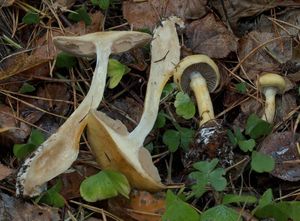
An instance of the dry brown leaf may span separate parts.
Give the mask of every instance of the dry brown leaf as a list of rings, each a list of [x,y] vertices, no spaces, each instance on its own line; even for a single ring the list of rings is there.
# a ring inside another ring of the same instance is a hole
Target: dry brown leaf
[[[163,214],[165,210],[166,205],[165,198],[165,192],[160,192],[151,194],[151,193],[144,191],[132,190],[129,196],[129,200],[123,197],[118,197],[109,199],[109,209],[115,214],[127,221],[131,220],[138,221],[142,220],[145,221],[160,221]]]
[[[206,14],[206,8],[207,0],[174,0],[170,1],[160,0],[151,0],[147,1],[141,2],[127,1],[123,2],[123,16],[134,29],[138,29],[147,28],[153,30],[154,28],[162,18],[165,18],[174,15],[183,19],[196,19],[201,17]]]
[[[4,179],[10,175],[14,172],[14,170],[0,163],[0,181]]]
[[[275,169],[270,173],[274,176],[284,180],[292,181],[296,181],[300,180],[300,170],[299,163],[300,159],[298,149],[296,144],[300,142],[300,135],[287,131],[280,133],[274,133],[265,138],[261,145],[260,152],[261,152],[273,157],[275,160]]]
[[[44,207],[27,203],[23,200],[12,197],[0,192],[0,220],[4,220],[21,221],[25,220],[36,221],[57,221],[61,220],[58,211],[58,209],[54,209],[49,207]]]
[[[242,64],[243,70],[241,72],[241,76],[247,79],[254,79],[263,72],[280,72],[280,65],[288,61],[292,58],[292,43],[291,38],[282,38],[275,41],[269,43],[263,47],[259,48],[253,53],[249,55],[251,51],[260,45],[269,41],[279,36],[273,33],[253,31],[240,40],[238,50],[239,59],[242,60],[247,56],[247,57]]]
[[[246,17],[251,17],[259,14],[265,11],[278,6],[299,6],[299,0],[284,0],[286,1],[279,0],[271,1],[249,0],[226,0],[222,1],[216,0],[209,1],[213,7],[214,8],[218,11],[224,21],[229,21],[231,25],[234,30],[237,30],[238,26],[238,23],[239,19]],[[223,6],[222,4],[224,4],[224,8]]]
[[[35,72],[31,70],[51,60],[56,56],[58,52],[55,48],[52,41],[53,37],[63,35],[69,36],[70,35],[81,35],[85,34],[99,31],[103,21],[103,14],[99,11],[90,15],[92,20],[92,24],[88,26],[85,25],[83,21],[81,21],[65,29],[65,33],[58,29],[54,28],[47,32],[44,36],[36,40],[34,47],[37,48],[29,55],[25,53],[17,54],[8,58],[4,60],[3,65],[4,69],[0,71],[0,80],[2,80],[15,75],[23,72],[29,70]],[[49,70],[45,73],[49,74]]]
[[[223,58],[227,56],[231,52],[235,52],[237,49],[237,45],[236,38],[221,21],[217,21],[213,14],[209,14],[203,18],[199,20],[195,21],[188,25],[186,32],[187,38],[187,46],[195,53],[205,54],[211,57],[216,58]]]
[[[0,0],[0,8],[3,7],[7,7],[13,4],[15,0]]]

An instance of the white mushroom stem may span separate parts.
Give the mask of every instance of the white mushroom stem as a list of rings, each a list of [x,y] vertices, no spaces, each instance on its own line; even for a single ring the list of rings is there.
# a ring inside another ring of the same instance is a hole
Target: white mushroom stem
[[[23,193],[23,195],[33,196],[39,194],[42,190],[40,186],[60,174],[67,170],[76,159],[79,151],[79,141],[81,134],[87,123],[85,118],[91,108],[96,108],[102,99],[103,93],[105,86],[108,61],[111,50],[111,44],[107,43],[105,45],[98,43],[96,44],[97,58],[97,64],[94,73],[90,89],[87,95],[76,110],[72,114],[59,129],[56,133],[52,135],[38,148],[33,156],[25,161],[18,174],[17,181],[17,194]]]
[[[277,90],[276,89],[272,87],[267,87],[269,88],[265,88],[263,92],[265,96],[265,106],[264,113],[262,117],[262,119],[272,124],[274,119],[275,113],[275,100],[277,92]]]
[[[144,109],[139,123],[135,129],[129,134],[130,139],[138,139],[139,143],[143,144],[145,137],[149,134],[153,127],[155,123],[158,113],[161,94],[164,87],[167,82],[172,75],[172,72],[179,61],[179,56],[178,51],[180,51],[179,41],[177,37],[171,36],[176,34],[176,29],[174,23],[176,23],[181,26],[183,26],[182,21],[176,17],[171,17],[164,21],[164,25],[159,27],[155,30],[152,43],[151,54],[151,68],[148,82],[146,95],[144,103]]]
[[[214,112],[212,102],[210,96],[205,78],[198,72],[194,72],[193,74],[192,72],[190,86],[196,98],[200,120],[199,124],[200,126],[204,124],[210,120],[214,119]]]

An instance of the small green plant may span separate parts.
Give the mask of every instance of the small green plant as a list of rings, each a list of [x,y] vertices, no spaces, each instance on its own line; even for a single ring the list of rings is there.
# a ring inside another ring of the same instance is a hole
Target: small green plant
[[[261,119],[257,116],[255,114],[251,114],[248,118],[246,123],[245,134],[242,133],[240,129],[237,129],[233,132],[228,129],[228,135],[229,139],[234,146],[238,146],[244,153],[251,152],[251,168],[255,171],[259,173],[266,172],[270,172],[274,169],[275,165],[275,161],[272,157],[262,153],[255,151],[254,149],[256,145],[256,141],[255,140],[261,137],[268,135],[272,130],[272,126],[267,122]]]
[[[181,220],[190,221],[198,221],[200,220],[200,216],[196,210],[194,208],[172,192],[171,190],[168,190],[166,196],[166,210],[162,218],[163,221],[171,221],[169,220],[176,221],[183,221]]]
[[[87,178],[81,183],[80,188],[80,193],[83,198],[84,199],[89,202],[95,202],[99,200],[102,200],[117,196],[119,193],[127,198],[129,197],[130,190],[130,186],[127,179],[122,173],[114,171],[108,170],[102,170],[102,171],[94,175]]]
[[[82,21],[84,21],[85,25],[90,25],[92,22],[92,20],[87,11],[86,7],[83,4],[83,6],[73,12],[72,11],[69,15],[68,13],[68,19],[69,19],[75,22]]]
[[[177,115],[178,115],[184,118],[185,119],[190,119],[193,117],[194,117],[196,110],[195,106],[188,94],[187,94],[183,92],[178,92],[176,95],[174,105],[175,106]]]
[[[109,0],[91,0],[92,4],[96,6],[99,6],[101,9],[106,10],[108,9],[111,3],[111,1]]]
[[[113,59],[109,59],[108,66],[108,71],[109,83],[108,87],[111,89],[115,88],[119,83],[124,75],[130,72],[131,69],[129,68],[125,65],[121,63],[117,60]]]
[[[20,160],[25,158],[36,149],[39,145],[43,143],[45,139],[44,135],[39,130],[33,129],[29,138],[26,144],[15,144],[13,147],[13,152],[16,157]]]
[[[235,84],[235,88],[238,93],[245,94],[247,91],[247,84],[244,82],[240,82],[242,83]]]
[[[75,66],[76,64],[76,58],[73,56],[65,52],[60,52],[57,56],[55,65],[56,65],[57,68],[70,68]]]
[[[39,202],[44,203],[50,206],[58,207],[59,208],[64,207],[65,203],[65,199],[64,198],[59,192],[61,191],[62,187],[62,181],[60,180],[58,180],[58,182],[48,190],[40,197]]]
[[[38,24],[40,22],[40,18],[38,14],[34,12],[30,11],[28,11],[22,19],[22,22],[29,25],[34,24]]]
[[[216,167],[218,163],[218,159],[214,159],[209,162],[207,161],[200,161],[192,165],[197,170],[189,174],[189,178],[195,180],[195,184],[191,185],[192,193],[189,197],[194,196],[198,198],[202,196],[207,190],[206,187],[211,186],[214,190],[218,191],[222,191],[226,188],[227,184],[227,182],[225,178],[224,179],[225,171],[223,168],[216,168]]]
[[[32,92],[36,90],[36,88],[32,85],[26,82],[24,83],[23,84],[19,90],[19,93],[23,94]]]

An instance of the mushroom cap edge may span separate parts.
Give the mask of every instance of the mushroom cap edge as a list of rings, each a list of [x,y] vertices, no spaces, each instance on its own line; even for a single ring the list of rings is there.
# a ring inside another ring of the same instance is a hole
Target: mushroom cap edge
[[[262,91],[267,87],[272,87],[277,89],[277,93],[282,94],[283,94],[286,88],[286,82],[284,78],[280,75],[275,73],[270,73],[264,72],[258,79],[258,85],[261,91]]]

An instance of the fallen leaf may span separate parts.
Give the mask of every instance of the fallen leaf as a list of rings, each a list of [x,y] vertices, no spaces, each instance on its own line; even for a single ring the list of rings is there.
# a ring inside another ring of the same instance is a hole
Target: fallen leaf
[[[265,43],[273,39],[278,38],[278,35],[274,33],[262,32],[252,31],[247,35],[240,40],[238,50],[239,59],[241,60],[245,59],[241,66],[243,67],[243,71],[239,72],[241,76],[246,79],[250,79],[255,80],[256,76],[261,74],[263,72],[281,72],[281,68],[280,66],[288,61],[292,58],[292,43],[291,38],[284,37],[277,40],[269,43],[253,52],[253,54],[251,51],[260,45]]]
[[[1,106],[0,104],[0,127],[3,128],[13,128],[9,130],[2,133],[0,133],[0,142],[1,146],[11,148],[13,144],[18,143],[24,143],[31,131],[30,127],[24,123],[22,122],[18,122],[18,121],[14,116],[14,114],[10,107],[7,106],[2,104]]]
[[[265,138],[261,145],[261,147],[259,151],[263,153],[273,157],[275,160],[275,169],[270,173],[274,176],[284,180],[291,181],[300,181],[300,169],[299,164],[300,158],[297,146],[300,140],[300,135],[296,133],[295,134],[289,131],[285,131],[287,132],[274,133]]]
[[[37,49],[34,49],[30,56],[26,53],[19,53],[4,60],[1,65],[5,68],[0,69],[0,80],[2,80],[23,72],[27,70],[31,70],[54,59],[58,52],[55,48],[52,41],[53,37],[63,35],[69,36],[70,35],[81,35],[85,34],[99,31],[102,24],[103,18],[103,14],[99,11],[93,14],[89,14],[92,20],[92,24],[86,27],[84,23],[85,22],[81,21],[65,29],[65,33],[58,29],[53,28],[51,31],[47,31],[45,35],[35,41],[32,47]],[[31,73],[31,77],[35,74]],[[46,73],[49,74],[49,71]]]
[[[14,0],[0,0],[0,6],[2,7],[6,7],[11,6],[14,2]]]
[[[152,0],[141,2],[127,1],[123,2],[123,16],[134,29],[142,29],[146,28],[152,31],[154,28],[162,18],[165,18],[174,15],[183,19],[196,19],[201,17],[206,14],[206,8],[207,0],[174,0],[170,1]]]
[[[211,57],[216,58],[223,58],[227,56],[231,52],[235,52],[237,49],[237,43],[235,37],[222,22],[217,20],[213,14],[209,14],[203,18],[199,20],[194,21],[188,25],[186,32],[187,38],[187,45],[194,53],[205,54]]]
[[[14,197],[10,197],[10,196],[0,192],[0,220],[16,220],[14,221],[22,220],[41,221],[39,220],[48,221],[57,221],[61,220],[57,209],[55,209],[48,207],[44,207],[37,205],[30,204],[21,199],[17,199]]]
[[[14,171],[14,170],[0,163],[0,181],[4,179],[8,176],[12,174]]]
[[[159,221],[165,210],[165,192],[160,192],[151,194],[151,193],[144,191],[132,190],[129,196],[129,200],[124,197],[119,197],[113,198],[108,201],[109,205],[109,209],[115,214],[127,221],[132,220],[141,221],[139,220],[148,221]]]
[[[213,0],[209,2],[211,3],[211,5],[216,9],[221,16],[223,20],[223,21],[228,22],[228,20],[231,26],[236,32],[238,28],[239,28],[238,23],[241,18],[250,17],[257,15],[263,12],[279,6],[287,7],[290,6],[295,6],[299,5],[299,1],[297,0],[288,0],[284,1],[280,0],[270,1],[248,0],[227,0],[221,1],[217,0]]]

